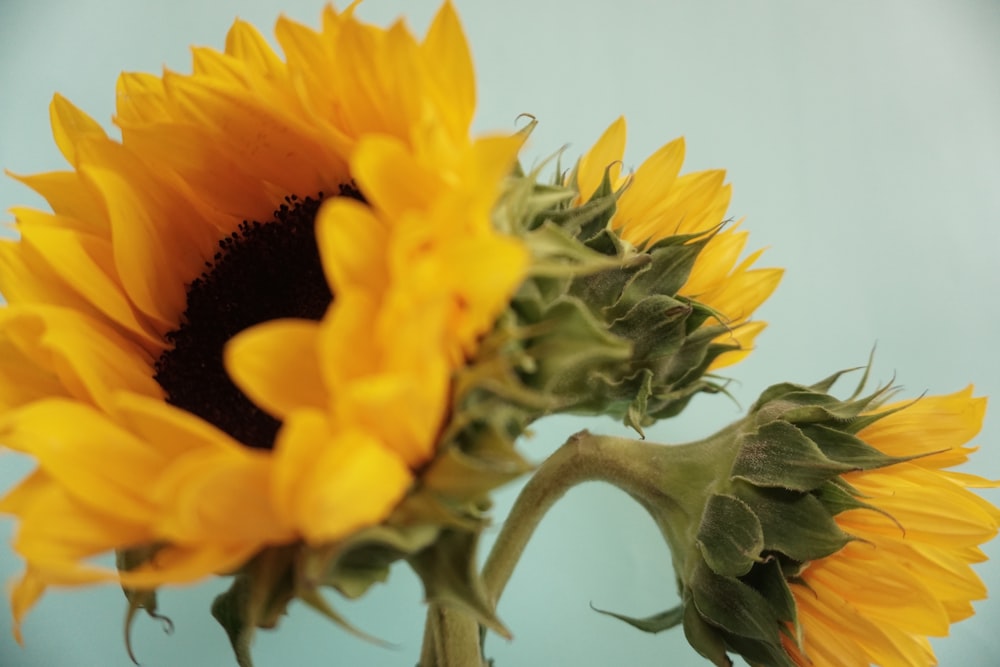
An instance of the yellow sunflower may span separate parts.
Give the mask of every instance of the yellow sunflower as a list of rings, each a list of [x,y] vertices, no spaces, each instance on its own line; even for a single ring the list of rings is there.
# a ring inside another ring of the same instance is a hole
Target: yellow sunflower
[[[679,138],[658,149],[627,179],[621,175],[626,139],[626,120],[621,117],[610,125],[589,151],[581,157],[576,170],[578,201],[587,201],[598,189],[606,174],[615,190],[627,185],[618,200],[611,224],[624,240],[641,247],[674,235],[703,234],[716,229],[723,223],[731,195],[723,169],[680,174],[685,152],[684,139]],[[753,268],[763,251],[759,249],[740,261],[748,236],[736,225],[717,232],[702,249],[679,295],[694,299],[717,312],[731,331],[717,339],[740,348],[715,358],[709,369],[714,370],[737,363],[750,353],[755,338],[766,326],[764,322],[748,321],[754,311],[772,294],[784,271],[776,268]]]
[[[36,458],[39,467],[0,501],[19,521],[15,547],[28,564],[12,595],[16,624],[47,587],[120,578],[127,586],[152,587],[232,571],[268,545],[333,542],[384,519],[410,488],[416,470],[432,458],[450,407],[450,382],[516,289],[529,259],[521,243],[494,231],[490,213],[522,141],[517,136],[469,137],[475,102],[474,75],[466,42],[452,7],[445,3],[422,40],[399,22],[384,30],[327,7],[319,31],[280,18],[275,31],[285,59],[279,58],[253,27],[237,20],[222,52],[196,47],[192,74],[123,74],[118,83],[116,123],[122,140],[109,137],[97,123],[57,95],[50,108],[54,138],[72,169],[18,178],[48,199],[52,212],[15,209],[19,240],[0,243],[0,289],[8,304],[0,313],[0,443]],[[144,546],[156,553],[143,566],[121,575],[91,562],[95,555]]]
[[[970,566],[987,558],[979,547],[997,534],[1000,510],[967,489],[993,487],[998,484],[974,475],[947,470],[966,461],[973,450],[965,444],[981,429],[987,399],[973,397],[971,387],[951,395],[927,397],[886,416],[861,430],[857,436],[890,457],[919,457],[883,468],[844,474],[843,479],[860,492],[865,502],[884,513],[863,509],[848,510],[834,517],[841,530],[856,538],[831,556],[809,563],[792,590],[798,609],[802,646],[785,637],[785,648],[798,665],[821,667],[867,667],[872,664],[917,667],[938,664],[926,637],[947,635],[951,624],[974,614],[971,601],[986,598],[986,588]]]

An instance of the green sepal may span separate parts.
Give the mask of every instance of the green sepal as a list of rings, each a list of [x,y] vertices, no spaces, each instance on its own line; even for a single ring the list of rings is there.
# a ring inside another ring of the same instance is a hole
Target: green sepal
[[[331,586],[346,597],[352,599],[360,597],[373,585],[383,582],[387,579],[391,565],[424,549],[438,537],[441,528],[428,520],[424,523],[403,526],[385,524],[360,530],[347,538],[332,544],[306,548],[300,557],[300,587]]]
[[[486,493],[520,476],[533,467],[511,448],[495,447],[488,455],[481,451],[474,455],[465,452],[457,446],[451,446],[436,455],[433,461],[421,478],[421,483],[434,489],[435,493],[460,502],[470,502],[482,499]],[[479,442],[473,438],[472,443]],[[485,448],[485,442],[480,444]]]
[[[833,517],[845,511],[862,509],[878,513],[886,517],[898,526],[902,532],[906,532],[899,523],[889,512],[868,503],[861,501],[856,493],[852,493],[851,487],[841,480],[832,480],[813,491],[813,495],[825,506]]]
[[[479,536],[478,532],[451,530],[446,529],[432,544],[425,549],[409,557],[408,562],[424,583],[426,602],[457,607],[473,615],[480,624],[487,627],[507,639],[513,637],[496,615],[494,604],[486,593],[485,586],[478,571],[476,552]]]
[[[538,367],[535,373],[526,378],[527,382],[540,391],[554,393],[562,398],[568,406],[586,405],[594,402],[598,397],[593,396],[588,385],[588,379],[593,368],[622,364],[630,358],[632,347],[630,342],[610,333],[606,327],[596,319],[584,303],[572,297],[562,297],[552,305],[546,314],[546,319],[559,323],[558,329],[543,331],[527,343],[526,350],[538,360]]]
[[[752,508],[760,521],[764,536],[766,550],[778,552],[794,560],[802,562],[816,560],[837,552],[854,538],[841,530],[822,502],[811,494],[775,489],[766,489],[739,482],[736,494]]]
[[[346,631],[358,638],[384,648],[394,648],[393,644],[359,629],[347,620],[333,608],[317,589],[306,589],[299,592],[298,599]]]
[[[701,616],[728,634],[780,645],[779,620],[765,598],[758,592],[735,577],[728,577],[717,574],[702,562],[697,566],[688,583],[694,605]]]
[[[829,479],[856,468],[828,457],[820,447],[795,426],[782,420],[775,420],[766,423],[754,431],[742,436],[739,450],[730,473],[733,478],[742,479],[761,487],[771,487],[799,491],[808,491],[818,487]]]
[[[750,414],[756,414],[766,405],[783,397],[789,394],[802,392],[821,393],[825,392],[815,392],[809,387],[795,383],[783,382],[768,387],[762,392],[749,411]],[[781,415],[775,415],[775,419]]]
[[[687,280],[699,254],[704,247],[705,241],[699,241],[686,244],[670,244],[657,248],[645,255],[652,260],[640,271],[635,273],[624,286],[620,302],[615,304],[614,311],[620,313],[646,297],[652,295],[664,295],[673,296],[681,289]]]
[[[551,222],[547,221],[527,234],[522,239],[531,251],[535,258],[530,267],[531,276],[555,278],[585,276],[604,271],[614,270],[621,266],[622,262],[620,258],[601,253],[582,244],[563,227]]]
[[[827,457],[850,467],[855,470],[870,470],[911,460],[917,457],[894,457],[885,454],[849,433],[820,424],[810,424],[801,427],[802,433],[818,446]]]
[[[797,667],[796,663],[790,658],[781,645],[735,636],[727,637],[729,648],[738,654],[751,665],[767,665],[767,667]]]
[[[630,310],[614,320],[610,324],[610,332],[621,338],[632,342],[632,356],[645,365],[649,365],[677,352],[683,344],[686,333],[683,321],[692,313],[692,306],[665,295],[654,295],[637,302]]]
[[[649,419],[648,412],[650,398],[653,394],[653,373],[648,369],[642,369],[639,373],[640,379],[634,398],[629,403],[623,419],[623,423],[637,432],[641,437],[646,438],[643,428]]]
[[[236,576],[230,588],[224,593],[216,597],[211,606],[211,614],[225,630],[234,652],[239,667],[254,667],[250,649],[256,628],[249,610],[252,584],[249,576],[240,574]]]
[[[885,417],[900,411],[904,410],[921,399],[917,398],[912,401],[898,405],[893,408],[861,415],[852,421],[850,425],[844,429],[852,433],[857,433],[866,427],[880,420]]]
[[[690,645],[701,655],[718,667],[732,667],[732,663],[727,654],[725,637],[719,629],[705,620],[698,611],[690,599],[686,599],[684,605],[683,626],[685,637]]]
[[[656,614],[642,618],[633,617],[597,608],[591,604],[591,608],[597,612],[620,620],[642,631],[653,634],[659,633],[673,628],[682,623],[685,611],[683,604]]]
[[[718,575],[738,577],[747,574],[758,560],[764,545],[764,536],[760,522],[753,510],[743,501],[731,495],[714,494],[708,498],[700,523],[696,543],[707,565]]]
[[[769,557],[756,564],[753,568],[742,580],[761,594],[766,600],[778,620],[782,622],[797,625],[797,607],[793,596],[786,580],[786,575],[778,557]]]
[[[140,664],[135,655],[131,639],[131,630],[136,616],[140,610],[145,612],[148,616],[160,622],[166,634],[172,634],[174,627],[172,620],[168,617],[157,612],[157,594],[155,589],[139,589],[123,586],[122,589],[128,604],[124,624],[124,637],[127,653],[131,661],[136,665]],[[159,549],[159,545],[147,545],[128,549],[116,550],[116,568],[122,572],[128,572],[148,562]]]
[[[603,196],[589,201],[581,206],[546,210],[537,217],[537,222],[529,227],[536,228],[546,223],[553,223],[567,230],[570,234],[584,242],[599,235],[600,231],[606,228],[615,211],[616,205],[616,199],[612,196]]]

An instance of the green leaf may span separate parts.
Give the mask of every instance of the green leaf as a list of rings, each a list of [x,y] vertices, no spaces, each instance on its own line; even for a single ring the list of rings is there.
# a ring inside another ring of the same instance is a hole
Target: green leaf
[[[591,604],[591,608],[597,612],[618,619],[644,632],[655,634],[675,627],[683,621],[684,613],[684,605],[679,605],[671,609],[643,618],[636,618],[600,609]]]
[[[852,465],[832,460],[809,438],[798,427],[781,420],[775,420],[767,423],[741,438],[740,448],[730,473],[733,478],[745,480],[757,486],[781,488],[799,491],[808,491],[818,487],[829,479],[856,468]]]
[[[751,508],[745,502],[733,496],[716,494],[709,497],[699,527],[696,542],[707,564],[715,573],[726,576],[741,576],[748,573],[759,558],[764,545],[764,538],[760,522]]]

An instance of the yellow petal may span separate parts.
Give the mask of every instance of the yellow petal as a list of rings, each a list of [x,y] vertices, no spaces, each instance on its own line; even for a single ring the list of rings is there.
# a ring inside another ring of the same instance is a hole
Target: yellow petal
[[[664,145],[643,162],[633,175],[629,186],[620,197],[615,215],[615,226],[626,228],[643,219],[662,215],[662,208],[668,204],[669,200],[665,195],[670,191],[680,172],[685,154],[685,142],[683,137]]]
[[[29,569],[20,576],[11,591],[11,605],[13,620],[13,633],[17,642],[23,645],[23,637],[21,629],[23,618],[42,596],[46,587],[42,581],[36,576]]]
[[[263,37],[251,24],[238,19],[233,25],[226,37],[225,52],[240,60],[250,69],[261,76],[278,78],[285,74],[285,66],[277,56]]]
[[[30,175],[20,175],[7,172],[8,175],[26,185],[45,198],[53,212],[57,215],[64,216],[82,221],[94,232],[107,238],[109,234],[106,221],[106,214],[103,204],[79,173],[71,171],[57,171]]]
[[[117,93],[116,122],[122,126],[168,121],[172,119],[172,111],[162,79],[151,74],[126,72],[120,75],[117,82]]]
[[[159,400],[137,394],[122,392],[115,396],[113,411],[115,417],[128,431],[147,444],[167,461],[174,459],[194,450],[223,451],[241,451],[245,447],[211,424],[188,412]]]
[[[756,338],[767,326],[766,322],[757,321],[740,324],[731,331],[716,338],[713,342],[729,345],[738,345],[738,349],[721,354],[709,365],[708,372],[710,372],[736,364],[750,354],[754,347],[754,342]]]
[[[427,60],[440,65],[430,70],[436,84],[435,92],[438,96],[438,107],[448,114],[447,122],[455,135],[464,135],[472,120],[476,102],[475,78],[470,51],[460,23],[451,2],[445,2],[438,11],[421,46]]]
[[[987,404],[986,398],[974,398],[972,385],[950,395],[923,397],[904,408],[888,415],[863,429],[858,435],[868,443],[891,456],[909,456],[959,448],[977,435],[981,428]],[[917,465],[934,466],[935,456],[928,456],[915,460]],[[884,406],[882,410],[895,410],[906,403],[902,402]],[[919,437],[914,437],[913,433],[920,433]]]
[[[112,245],[109,240],[93,235],[78,233],[68,228],[61,218],[38,212],[19,211],[19,221],[24,223],[21,230],[22,242],[35,248],[53,270],[70,288],[75,290],[92,305],[94,309],[125,329],[143,344],[147,349],[159,351],[164,347],[163,341],[152,329],[147,321],[138,314],[124,293],[115,273]]]
[[[623,116],[617,119],[609,126],[590,150],[580,159],[577,174],[577,187],[580,194],[580,200],[586,202],[596,191],[608,171],[613,188],[618,184],[622,167],[620,163],[624,156],[626,137],[626,122]]]
[[[440,178],[435,172],[423,167],[401,142],[390,138],[377,136],[361,141],[351,161],[351,169],[359,186],[371,203],[382,211],[389,220],[396,218],[409,208],[425,208],[439,195],[443,185]]]
[[[274,488],[275,504],[293,516],[306,539],[315,543],[337,540],[360,528],[374,524],[384,519],[410,486],[412,475],[404,463],[363,431],[351,430],[336,434],[329,433],[326,421],[319,412],[301,411],[291,416],[280,433],[274,450],[276,467]]]
[[[3,362],[0,366],[0,412],[34,401],[50,397],[70,397],[67,390],[52,371],[39,367],[32,358],[26,355],[10,337],[9,333],[0,326],[0,358]]]
[[[294,540],[293,528],[275,510],[270,497],[272,461],[270,454],[251,450],[194,449],[169,463],[151,493],[160,503],[162,515],[157,522],[157,533],[174,543],[208,543],[212,542],[274,544]]]
[[[159,474],[162,463],[161,457],[147,445],[116,426],[101,414],[78,403],[59,399],[52,399],[34,403],[4,414],[0,420],[0,433],[6,446],[34,457],[45,472],[72,495],[79,503],[123,519],[141,521],[148,519],[154,508],[147,496],[149,485]]]
[[[164,584],[177,584],[194,582],[215,574],[232,574],[261,548],[257,543],[224,543],[212,542],[193,545],[170,545],[158,551],[150,561],[133,570],[121,573],[119,577],[123,585],[136,588],[151,588]]]
[[[68,163],[75,166],[78,158],[76,149],[79,142],[89,137],[106,138],[106,134],[99,124],[59,94],[55,94],[49,108],[54,140]]]
[[[175,329],[186,303],[185,285],[199,275],[205,263],[214,253],[218,239],[215,231],[178,191],[153,174],[133,155],[121,146],[108,142],[87,145],[81,169],[101,192],[107,206],[114,240],[115,264],[124,289],[137,308],[155,322],[162,333]]]
[[[317,216],[316,223],[317,242],[327,280],[335,295],[334,309],[338,307],[337,301],[340,297],[340,292],[356,286],[364,286],[368,291],[381,292],[389,278],[384,255],[388,232],[382,220],[375,217],[365,205],[347,198],[334,198],[324,203]]]
[[[114,394],[121,391],[130,391],[158,398],[162,397],[162,390],[152,377],[152,360],[142,348],[123,337],[110,327],[73,311],[43,306],[8,307],[0,312],[0,326],[17,346],[22,354],[33,362],[42,372],[58,377],[66,392],[74,397],[105,409],[110,409]]]
[[[229,341],[224,349],[224,360],[227,371],[234,382],[252,401],[278,419],[283,419],[294,410],[305,407],[324,409],[330,400],[320,367],[319,342],[319,325],[313,321],[288,319],[270,321],[247,329]]]

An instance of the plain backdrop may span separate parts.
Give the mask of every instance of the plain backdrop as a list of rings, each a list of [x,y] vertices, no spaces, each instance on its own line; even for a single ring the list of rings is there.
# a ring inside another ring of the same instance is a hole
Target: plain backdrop
[[[996,259],[1000,238],[1000,4],[996,0],[760,1],[737,0],[598,1],[517,0],[495,3],[456,0],[477,62],[479,97],[476,130],[514,128],[516,115],[531,112],[540,122],[527,153],[529,163],[568,145],[567,156],[578,156],[620,113],[629,117],[628,167],[677,135],[687,136],[687,169],[726,167],[735,190],[730,215],[745,218],[753,247],[767,246],[764,263],[788,268],[784,282],[757,316],[771,322],[750,359],[732,370],[734,396],[745,408],[765,386],[778,381],[812,382],[835,370],[863,364],[876,341],[875,380],[896,379],[910,394],[951,392],[975,381],[979,394],[1000,395]],[[170,0],[0,0],[0,166],[23,174],[64,167],[48,128],[47,103],[57,90],[109,126],[119,71],[189,70],[189,44],[221,47],[229,24],[239,14],[268,33],[279,12],[316,26],[322,5],[318,0]],[[574,490],[546,517],[499,607],[516,640],[489,639],[487,647],[499,666],[582,665],[693,666],[704,664],[677,631],[650,637],[591,611],[588,604],[641,616],[664,609],[677,601],[668,556],[652,521],[622,494],[597,484]],[[403,567],[363,601],[338,605],[358,626],[395,644],[390,650],[365,644],[296,605],[277,632],[261,632],[254,649],[258,667],[341,665],[413,666],[417,659],[422,629],[421,589],[414,576]],[[130,665],[122,644],[122,593],[110,586],[48,595],[26,621],[24,649],[10,639],[8,607],[0,603],[0,665],[7,667],[116,667]],[[224,636],[207,611],[220,582],[163,592],[160,606],[177,624],[171,637],[150,619],[139,618],[133,638],[140,661],[147,667],[216,667],[234,664]],[[989,667],[1000,653],[1000,597],[977,603],[978,616],[954,626],[951,637],[933,641],[942,665]],[[683,442],[709,434],[741,415],[741,408],[724,397],[699,397],[684,415],[651,431],[654,441]],[[543,422],[522,450],[538,461],[578,428],[625,434],[623,427],[608,420],[554,419]],[[359,13],[382,24],[401,14],[421,34],[437,5],[436,0],[366,0]],[[989,414],[972,470],[1000,478],[1000,420]],[[0,181],[0,208],[42,202],[10,178]],[[14,525],[0,521],[0,580],[21,569],[8,544]],[[30,467],[22,458],[0,457],[0,488],[7,488]],[[1000,590],[1000,564],[991,561],[977,568],[991,589]],[[515,484],[497,495],[496,515],[501,518],[517,492]],[[1000,543],[985,549],[1000,558]]]

